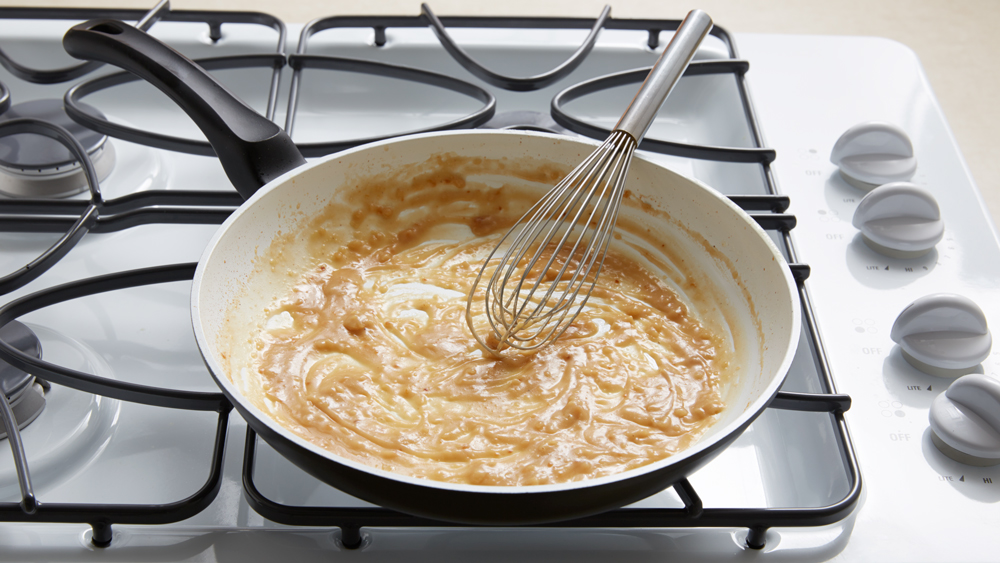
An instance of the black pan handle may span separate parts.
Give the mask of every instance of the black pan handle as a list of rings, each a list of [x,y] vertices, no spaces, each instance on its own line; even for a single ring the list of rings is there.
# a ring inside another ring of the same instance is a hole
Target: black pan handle
[[[63,46],[70,55],[79,59],[99,61],[120,67],[151,83],[169,96],[191,117],[204,133],[218,156],[230,180],[245,200],[262,186],[282,174],[303,164],[305,160],[289,136],[277,125],[255,111],[230,92],[197,64],[144,32],[117,20],[100,19],[73,26],[63,37]]]

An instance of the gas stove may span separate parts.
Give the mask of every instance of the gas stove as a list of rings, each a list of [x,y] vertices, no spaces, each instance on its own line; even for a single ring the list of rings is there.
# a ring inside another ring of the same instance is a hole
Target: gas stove
[[[287,129],[308,159],[375,140],[420,131],[469,127],[520,128],[602,138],[634,93],[630,70],[651,66],[678,21],[533,18],[435,18],[429,8],[419,17],[332,17],[291,26],[265,14],[175,11],[163,3],[148,13],[109,10],[1,9],[5,126],[23,134],[0,139],[0,163],[7,169],[0,199],[0,316],[4,388],[22,430],[6,442],[24,463],[19,473],[14,455],[0,455],[0,560],[178,560],[375,558],[585,560],[673,558],[698,561],[737,560],[751,555],[774,560],[986,561],[996,559],[991,539],[1000,492],[1000,468],[957,462],[936,447],[927,421],[933,402],[954,380],[918,370],[890,335],[900,313],[916,300],[943,292],[966,296],[995,322],[1000,242],[914,54],[895,43],[871,38],[729,35],[721,21],[661,111],[640,154],[718,189],[751,213],[785,253],[800,288],[805,323],[798,351],[781,394],[734,445],[679,485],[626,508],[579,520],[526,528],[469,527],[425,520],[368,504],[314,480],[258,439],[220,394],[202,360],[191,330],[189,289],[195,264],[219,224],[242,202],[195,125],[160,92],[115,70],[74,61],[60,47],[63,32],[77,21],[106,16],[134,23],[205,66],[247,103]],[[867,193],[829,160],[836,143],[852,126],[890,122],[907,137],[917,168],[910,181],[937,197],[945,235],[927,255],[891,258],[874,250],[851,220]],[[41,108],[41,120],[65,119],[80,141],[76,154],[57,147],[43,159],[30,149],[42,139],[23,135],[24,117]],[[998,378],[1000,353],[991,351],[968,371]],[[91,156],[93,170],[73,168],[82,150]]]

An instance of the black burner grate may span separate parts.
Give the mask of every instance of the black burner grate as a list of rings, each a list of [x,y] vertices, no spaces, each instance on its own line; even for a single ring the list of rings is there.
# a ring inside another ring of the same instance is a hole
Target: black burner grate
[[[152,11],[0,8],[0,18],[80,20],[106,16],[131,21],[196,21],[208,24],[211,38],[218,40],[225,22],[257,23],[279,30],[280,40],[275,53],[203,61],[208,67],[270,66],[273,70],[267,116],[273,119],[280,70],[287,62],[293,69],[286,129],[294,124],[300,85],[305,69],[338,69],[364,73],[386,71],[398,78],[413,79],[460,92],[484,103],[482,110],[437,128],[475,127],[488,122],[495,112],[494,95],[473,84],[420,70],[347,59],[307,54],[310,37],[321,31],[338,28],[366,28],[374,31],[375,45],[386,45],[388,28],[430,26],[442,44],[471,74],[494,86],[517,92],[537,90],[566,77],[588,56],[598,29],[646,31],[646,46],[656,48],[662,32],[675,30],[680,21],[612,19],[606,11],[597,19],[557,18],[438,18],[426,7],[418,17],[335,17],[317,20],[304,27],[296,54],[284,55],[284,24],[264,14],[213,12],[171,12],[163,3]],[[805,322],[803,326],[819,372],[819,393],[779,392],[769,408],[814,412],[830,421],[836,438],[831,446],[843,461],[849,481],[845,496],[829,506],[792,508],[705,508],[692,485],[684,479],[673,486],[685,505],[681,508],[623,509],[550,526],[615,528],[636,526],[658,528],[734,527],[749,529],[748,546],[760,549],[769,527],[812,527],[841,521],[853,511],[861,497],[861,475],[843,414],[850,407],[850,398],[837,393],[806,286],[810,268],[800,262],[788,232],[795,226],[795,216],[785,213],[790,201],[779,193],[770,165],[776,154],[764,144],[743,75],[750,64],[739,59],[734,43],[722,27],[712,31],[728,47],[729,60],[693,64],[690,73],[729,73],[735,78],[754,145],[748,149],[677,144],[650,139],[646,149],[690,158],[758,164],[769,195],[731,197],[782,243],[799,288]],[[219,412],[210,476],[200,490],[188,498],[164,505],[47,504],[34,498],[29,479],[22,479],[22,503],[0,503],[0,520],[27,522],[80,522],[92,525],[95,545],[109,545],[112,524],[163,524],[188,518],[210,505],[220,489],[230,404],[221,393],[196,393],[131,385],[65,369],[30,356],[0,341],[0,360],[55,384],[157,407]],[[0,229],[10,232],[49,232],[66,233],[52,248],[21,270],[0,279],[0,295],[18,289],[40,276],[88,232],[108,232],[148,223],[220,224],[242,201],[235,192],[150,191],[104,201],[94,180],[88,200],[1,200]],[[549,72],[526,78],[502,76],[477,64],[450,36],[447,29],[464,27],[592,30],[571,58]],[[456,527],[379,508],[287,506],[263,496],[253,480],[256,452],[256,435],[248,430],[242,466],[245,496],[251,507],[267,519],[284,524],[341,528],[345,547],[359,547],[364,527]],[[0,326],[54,303],[118,289],[190,279],[195,265],[182,264],[91,278],[37,292],[0,307]],[[114,74],[82,84],[66,94],[67,104],[75,118],[104,133],[163,148],[210,155],[204,144],[132,131],[95,118],[75,105],[86,94],[131,80],[124,74]],[[605,76],[567,89],[553,100],[551,111],[556,123],[581,134],[602,138],[607,132],[567,116],[560,104],[596,90],[633,81],[638,72]],[[73,79],[94,69],[86,65],[46,73],[19,66],[0,51],[0,61],[15,77],[40,83]],[[324,154],[373,140],[359,139],[346,142],[301,145],[308,157]],[[10,104],[6,89],[0,88],[0,111]],[[50,136],[62,139],[62,133],[44,125],[30,124],[52,132]],[[21,454],[18,467],[28,477],[27,464]]]
[[[805,327],[820,372],[822,393],[779,392],[768,408],[816,413],[828,413],[835,428],[836,444],[850,480],[849,489],[840,501],[822,507],[786,508],[705,508],[695,490],[685,478],[672,486],[684,504],[683,508],[623,508],[580,519],[549,524],[543,527],[580,528],[748,528],[747,546],[754,549],[763,549],[767,529],[773,527],[809,527],[831,524],[844,519],[853,511],[861,497],[861,475],[843,415],[851,406],[850,396],[836,393],[825,352],[816,331],[814,315],[805,286],[810,271],[806,264],[792,263],[790,267],[797,282],[806,322]],[[248,428],[244,453],[243,480],[246,499],[255,510],[269,520],[288,525],[340,528],[342,544],[348,548],[362,547],[364,540],[361,529],[365,527],[461,527],[466,525],[431,520],[377,507],[313,506],[292,506],[273,501],[260,491],[254,480],[257,435]],[[732,196],[732,200],[746,210],[766,230],[776,231],[786,237],[795,222],[794,216],[783,213],[790,201],[785,196]]]
[[[85,169],[88,188],[88,199],[17,198],[0,201],[0,232],[59,233],[63,236],[39,256],[17,271],[0,273],[0,295],[5,295],[23,287],[44,273],[64,256],[89,232],[112,232],[146,224],[220,224],[244,201],[233,191],[150,190],[109,200],[104,199],[89,157],[64,129],[42,121],[19,119],[0,124],[0,136],[28,133],[45,136],[64,144]],[[0,19],[23,20],[83,20],[105,17],[137,22],[137,27],[148,28],[158,21],[205,23],[209,29],[209,37],[219,40],[223,24],[255,24],[277,30],[276,53],[221,58],[203,63],[210,69],[261,66],[272,68],[267,110],[269,118],[274,116],[281,70],[285,65],[284,48],[287,33],[284,23],[270,15],[250,12],[170,11],[168,2],[163,0],[149,12],[127,10],[0,8]],[[130,74],[117,73],[72,87],[66,94],[65,109],[73,119],[100,133],[149,146],[198,154],[214,155],[207,143],[175,138],[134,129],[110,122],[74,98],[73,93],[80,97],[96,89],[135,80]],[[85,75],[103,65],[87,63],[56,70],[40,70],[18,63],[0,49],[0,64],[19,79],[40,84],[62,83]],[[0,84],[0,114],[10,106],[11,100],[7,87]]]
[[[111,524],[162,524],[175,522],[194,516],[209,506],[218,494],[222,483],[223,462],[231,405],[222,393],[209,393],[158,388],[109,379],[54,365],[0,340],[0,359],[15,368],[42,378],[51,383],[120,400],[158,407],[199,411],[214,411],[219,414],[213,451],[209,462],[210,472],[205,484],[193,495],[172,503],[154,505],[108,504],[45,503],[36,498],[31,484],[29,464],[20,443],[19,432],[13,432],[11,441],[22,497],[21,503],[0,503],[0,520],[15,522],[42,522],[87,523],[93,527],[92,543],[101,547],[110,545],[112,538]],[[195,264],[179,265],[137,270],[82,280],[44,290],[15,300],[0,308],[0,327],[5,325],[33,311],[59,303],[91,295],[133,287],[187,280],[194,275]],[[1,409],[6,428],[11,428],[9,409]],[[3,396],[0,406],[8,404]]]

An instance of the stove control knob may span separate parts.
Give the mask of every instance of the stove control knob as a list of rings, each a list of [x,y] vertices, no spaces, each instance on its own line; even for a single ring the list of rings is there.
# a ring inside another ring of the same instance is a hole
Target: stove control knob
[[[869,192],[860,202],[853,217],[853,225],[861,231],[865,243],[875,251],[890,257],[906,259],[919,257],[929,253],[944,235],[944,226],[936,199],[927,191],[905,181],[883,185]]]
[[[963,296],[942,293],[925,296],[913,302],[900,313],[890,332],[890,338],[900,346],[904,358],[916,368],[931,375],[954,378],[968,373],[988,356],[992,346],[991,336],[984,313],[974,302]]]
[[[982,374],[970,374],[957,379],[949,388],[934,399],[929,414],[932,442],[944,453],[957,461],[971,465],[988,466],[1000,464],[1000,382]]]
[[[865,122],[850,128],[837,140],[831,154],[831,161],[839,167],[842,177],[851,185],[866,191],[886,183],[906,181],[912,178],[916,169],[916,161],[912,143],[906,133],[896,125],[880,122]]]

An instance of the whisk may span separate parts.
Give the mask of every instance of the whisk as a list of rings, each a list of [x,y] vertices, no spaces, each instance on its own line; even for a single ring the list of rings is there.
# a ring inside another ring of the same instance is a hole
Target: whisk
[[[532,350],[542,347],[564,333],[580,313],[594,289],[614,230],[631,158],[663,102],[686,68],[702,40],[712,28],[712,20],[704,11],[692,10],[685,18],[606,141],[529,209],[505,235],[485,260],[469,293],[466,311],[466,320],[475,338],[485,348],[496,354],[508,347],[523,350]],[[484,307],[493,337],[479,335],[474,326],[473,306],[477,289],[500,249],[505,249],[485,288]]]

